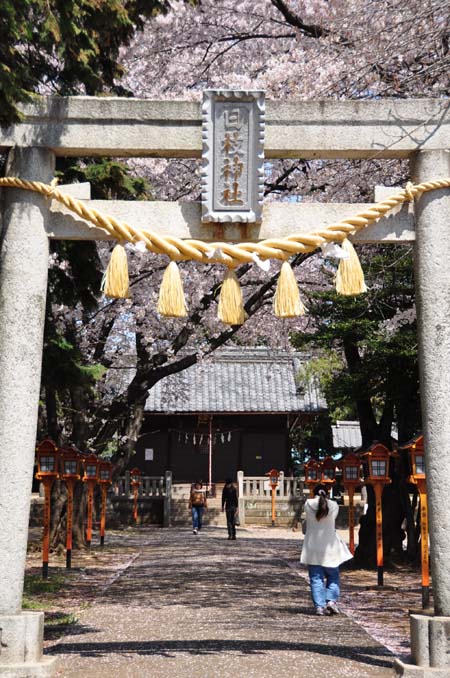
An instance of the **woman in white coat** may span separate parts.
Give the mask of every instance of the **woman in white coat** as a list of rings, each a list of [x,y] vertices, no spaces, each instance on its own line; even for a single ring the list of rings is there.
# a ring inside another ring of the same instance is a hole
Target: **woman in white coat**
[[[327,488],[323,485],[319,485],[314,488],[314,497],[305,502],[305,513],[306,531],[300,561],[308,567],[312,600],[317,614],[322,616],[326,614],[338,614],[337,602],[340,594],[339,571],[339,564],[353,557],[349,549],[336,533],[335,524],[339,509],[338,503],[327,499]]]

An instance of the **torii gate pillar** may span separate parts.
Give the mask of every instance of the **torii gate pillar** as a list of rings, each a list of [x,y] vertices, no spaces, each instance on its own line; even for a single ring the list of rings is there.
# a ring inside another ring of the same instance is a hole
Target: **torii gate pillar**
[[[403,665],[400,674],[407,676],[430,676],[429,666],[432,674],[443,678],[450,675],[450,422],[450,277],[449,269],[450,255],[450,191],[442,190],[423,195],[416,205],[416,237],[415,268],[422,412],[426,462],[428,505],[430,526],[431,560],[434,603],[434,615],[411,615],[411,648],[414,667]],[[450,151],[418,151],[413,164],[414,179],[418,182],[448,177],[450,173]]]
[[[423,195],[416,206],[416,248],[415,257],[416,295],[420,348],[419,352],[424,436],[426,455],[427,489],[430,519],[433,528],[430,532],[432,558],[434,605],[436,615],[450,616],[450,386],[450,191],[442,190]],[[450,176],[450,153],[446,151],[420,152],[415,161],[414,171],[418,182]]]
[[[0,580],[8,584],[0,586],[0,675],[27,677],[50,676],[56,660],[42,657],[43,625],[43,612],[22,611],[22,599],[35,446],[37,414],[40,386],[49,248],[44,215],[49,211],[40,196],[19,190],[7,190],[3,196],[3,223],[0,268],[0,512],[3,527],[0,532]],[[55,173],[53,153],[43,149],[30,148],[24,149],[16,148],[10,152],[8,172],[12,175],[49,182]]]

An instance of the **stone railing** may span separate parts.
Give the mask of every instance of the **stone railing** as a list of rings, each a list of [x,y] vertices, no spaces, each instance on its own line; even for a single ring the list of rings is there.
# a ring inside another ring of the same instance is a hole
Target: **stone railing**
[[[239,514],[241,526],[246,524],[246,512],[250,519],[250,512],[257,513],[265,512],[269,509],[272,495],[270,482],[268,476],[244,476],[244,471],[238,471],[238,478]],[[286,477],[281,471],[278,481],[278,485],[276,489],[276,501],[278,506],[286,516],[291,512],[298,513],[303,505],[304,499],[304,482],[302,478],[294,477]]]
[[[172,472],[167,470],[164,476],[141,476],[141,480],[138,493],[139,499],[147,503],[160,498],[163,502],[163,527],[170,527],[171,504],[172,488]],[[124,501],[131,500],[133,496],[133,489],[131,485],[130,472],[126,471],[124,476],[115,479],[112,484],[110,492],[114,499]]]
[[[244,476],[243,471],[238,471],[238,485],[239,497],[246,498],[271,499],[271,488],[268,476],[257,477],[255,476]],[[283,472],[281,472],[279,478],[278,486],[276,492],[276,497],[288,498],[303,497],[303,479],[296,477],[285,477]]]
[[[165,496],[167,491],[166,484],[166,476],[141,476],[140,480],[139,493],[139,497],[160,497]],[[115,496],[129,496],[133,494],[133,489],[131,484],[129,471],[126,471],[124,476],[119,477],[113,482],[111,490]]]

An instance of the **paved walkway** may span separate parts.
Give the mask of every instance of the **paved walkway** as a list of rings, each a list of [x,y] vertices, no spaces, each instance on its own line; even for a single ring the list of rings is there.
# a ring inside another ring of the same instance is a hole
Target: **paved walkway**
[[[66,636],[47,650],[59,657],[59,676],[70,677],[183,678],[261,678],[326,677],[383,678],[392,677],[392,655],[345,615],[324,618],[313,616],[307,583],[292,566],[298,559],[299,539],[292,539],[292,533],[264,530],[240,530],[237,541],[228,541],[221,528],[208,528],[196,538],[188,529],[142,530],[139,554],[94,605],[82,612],[74,635]]]

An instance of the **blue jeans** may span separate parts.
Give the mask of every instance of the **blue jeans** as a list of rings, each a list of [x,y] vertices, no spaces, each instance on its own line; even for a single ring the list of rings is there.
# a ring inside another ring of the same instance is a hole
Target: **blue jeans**
[[[312,600],[316,608],[318,607],[325,608],[327,601],[337,601],[340,595],[339,572],[339,567],[328,567],[317,565],[309,565],[308,568]]]
[[[193,529],[201,530],[202,526],[202,522],[204,510],[204,506],[192,506],[192,515]]]

